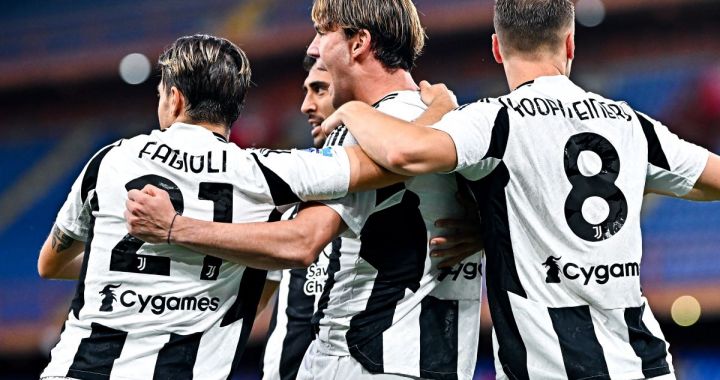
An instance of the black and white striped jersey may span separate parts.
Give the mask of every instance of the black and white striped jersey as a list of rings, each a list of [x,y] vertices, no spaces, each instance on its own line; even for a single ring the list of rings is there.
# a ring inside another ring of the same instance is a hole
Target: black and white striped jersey
[[[458,159],[456,171],[467,179],[480,205],[485,228],[488,296],[494,327],[497,370],[499,378],[524,379],[636,379],[671,374],[673,369],[667,343],[641,292],[639,273],[642,252],[640,213],[645,187],[681,195],[688,193],[705,167],[708,157],[707,150],[681,140],[664,126],[621,102],[612,101],[581,89],[564,76],[540,77],[501,98],[483,100],[460,108],[448,114],[434,127],[449,134],[455,143]]]
[[[304,355],[315,336],[311,321],[327,278],[327,267],[329,260],[330,249],[326,248],[321,252],[316,261],[307,268],[290,269],[269,273],[268,279],[279,282],[276,301],[268,338],[263,359],[263,379],[270,380],[277,379],[290,380],[295,379]]]
[[[415,178],[394,186],[370,192],[352,194],[340,200],[325,203],[340,214],[350,229],[330,247],[327,281],[312,323],[317,326],[319,351],[329,355],[351,355],[371,373],[385,373],[437,379],[471,379],[475,368],[480,322],[481,269],[480,253],[469,258],[452,270],[441,272],[437,269],[438,259],[428,257],[428,240],[445,232],[434,226],[435,221],[442,218],[463,218],[466,211],[457,201],[458,182],[455,175],[429,175]],[[418,92],[403,91],[388,95],[374,106],[381,111],[406,120],[416,119],[425,109]],[[348,145],[357,143],[345,127],[341,127],[328,137],[326,145]]]
[[[51,361],[41,376],[65,376],[81,379],[162,379],[177,378],[228,379],[243,349],[252,325],[266,273],[177,246],[164,244],[148,244],[128,234],[123,216],[128,189],[141,189],[149,183],[168,191],[175,209],[186,216],[219,222],[253,222],[273,220],[275,205],[313,199],[325,199],[345,195],[349,180],[349,163],[345,151],[328,148],[316,152],[294,151],[244,150],[199,126],[177,123],[167,129],[120,141],[103,149],[92,158],[76,181],[56,220],[56,225],[67,234],[86,243],[82,273],[60,340],[51,353]]]

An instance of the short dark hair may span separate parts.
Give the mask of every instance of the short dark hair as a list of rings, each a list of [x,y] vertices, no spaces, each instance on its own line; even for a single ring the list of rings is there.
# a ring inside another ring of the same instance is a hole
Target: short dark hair
[[[245,53],[233,43],[223,38],[207,35],[197,34],[179,38],[160,55],[158,63],[162,76],[161,80],[168,92],[172,86],[177,87],[186,99],[186,113],[195,122],[221,123],[229,127],[240,115],[250,83],[251,73],[249,61]]]
[[[372,38],[371,47],[377,59],[389,70],[400,69],[409,70],[413,68],[416,60],[422,52],[425,42],[425,32],[422,26],[415,6],[411,0],[315,0],[312,9],[312,19],[320,31],[330,31],[340,28],[348,38],[355,35],[362,29],[367,29]]]
[[[497,33],[505,47],[518,52],[527,53],[532,53],[544,48],[555,48],[563,42],[562,32],[574,24],[574,6],[572,0],[496,0],[494,16],[494,26]]]
[[[317,59],[313,56],[305,55],[302,64],[304,70],[309,73],[315,65],[317,63]]]

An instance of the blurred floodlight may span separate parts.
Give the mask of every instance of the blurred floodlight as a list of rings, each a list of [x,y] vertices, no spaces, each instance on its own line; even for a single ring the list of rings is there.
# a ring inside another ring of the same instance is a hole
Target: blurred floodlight
[[[681,296],[673,302],[671,309],[671,316],[674,322],[680,326],[686,327],[694,324],[699,320],[701,313],[701,307],[697,299],[691,296]]]
[[[602,23],[605,17],[606,11],[602,0],[579,0],[576,4],[576,18],[578,23],[586,27],[594,27]]]
[[[138,53],[132,53],[124,57],[121,61],[119,67],[119,72],[122,79],[129,84],[135,85],[144,82],[149,77],[151,69],[150,61],[148,59],[145,55]]]

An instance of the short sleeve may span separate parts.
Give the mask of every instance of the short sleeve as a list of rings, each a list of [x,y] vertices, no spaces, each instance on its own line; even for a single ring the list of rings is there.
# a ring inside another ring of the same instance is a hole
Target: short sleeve
[[[701,147],[683,140],[673,133],[663,124],[641,113],[637,113],[648,143],[648,164],[646,180],[646,187],[652,189],[670,193],[680,196],[687,194],[693,187],[705,168],[710,154],[707,149]]]
[[[352,193],[342,198],[335,200],[322,202],[323,204],[333,209],[341,218],[355,237],[359,237],[362,228],[375,207],[376,191],[365,191],[367,192]]]
[[[458,164],[454,170],[464,175],[471,174],[472,179],[478,179],[490,173],[496,165],[497,160],[487,159],[491,143],[494,127],[498,118],[502,116],[501,108],[495,105],[477,102],[463,106],[447,114],[438,122],[430,127],[447,133],[453,140],[457,154]],[[507,119],[507,112],[503,114]]]
[[[259,168],[268,186],[273,202],[277,205],[283,205],[301,201],[323,200],[338,198],[347,194],[350,178],[349,160],[346,151],[339,147],[328,147],[321,149],[295,150],[249,150]]]
[[[57,215],[55,225],[67,235],[75,240],[82,241],[87,241],[92,213],[89,200],[94,196],[94,190],[90,190],[83,200],[82,182],[88,167],[86,167],[75,181],[67,198]]]

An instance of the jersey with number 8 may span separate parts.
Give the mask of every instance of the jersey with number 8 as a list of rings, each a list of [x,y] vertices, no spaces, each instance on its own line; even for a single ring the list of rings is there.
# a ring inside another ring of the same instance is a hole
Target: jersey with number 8
[[[486,233],[487,275],[488,297],[497,341],[495,345],[499,377],[526,378],[549,376],[553,378],[646,378],[672,372],[671,359],[664,338],[641,293],[639,270],[642,253],[640,214],[645,187],[683,196],[690,191],[709,158],[706,150],[681,140],[661,124],[619,102],[584,91],[564,76],[539,78],[500,98],[482,100],[449,113],[434,128],[447,132],[455,143],[458,159],[457,171],[468,180],[481,206]]]
[[[199,126],[177,123],[168,129],[119,141],[96,154],[79,176],[57,218],[56,225],[73,238],[86,242],[83,270],[60,341],[52,352],[52,359],[42,376],[66,376],[80,379],[100,377],[114,379],[183,378],[228,379],[247,339],[265,279],[265,272],[197,253],[183,247],[164,244],[148,244],[128,234],[123,216],[128,190],[151,184],[167,191],[177,213],[199,219],[227,223],[268,221],[277,206],[305,200],[334,198],[346,194],[349,178],[349,164],[344,152],[330,148],[321,152],[244,150]]]

